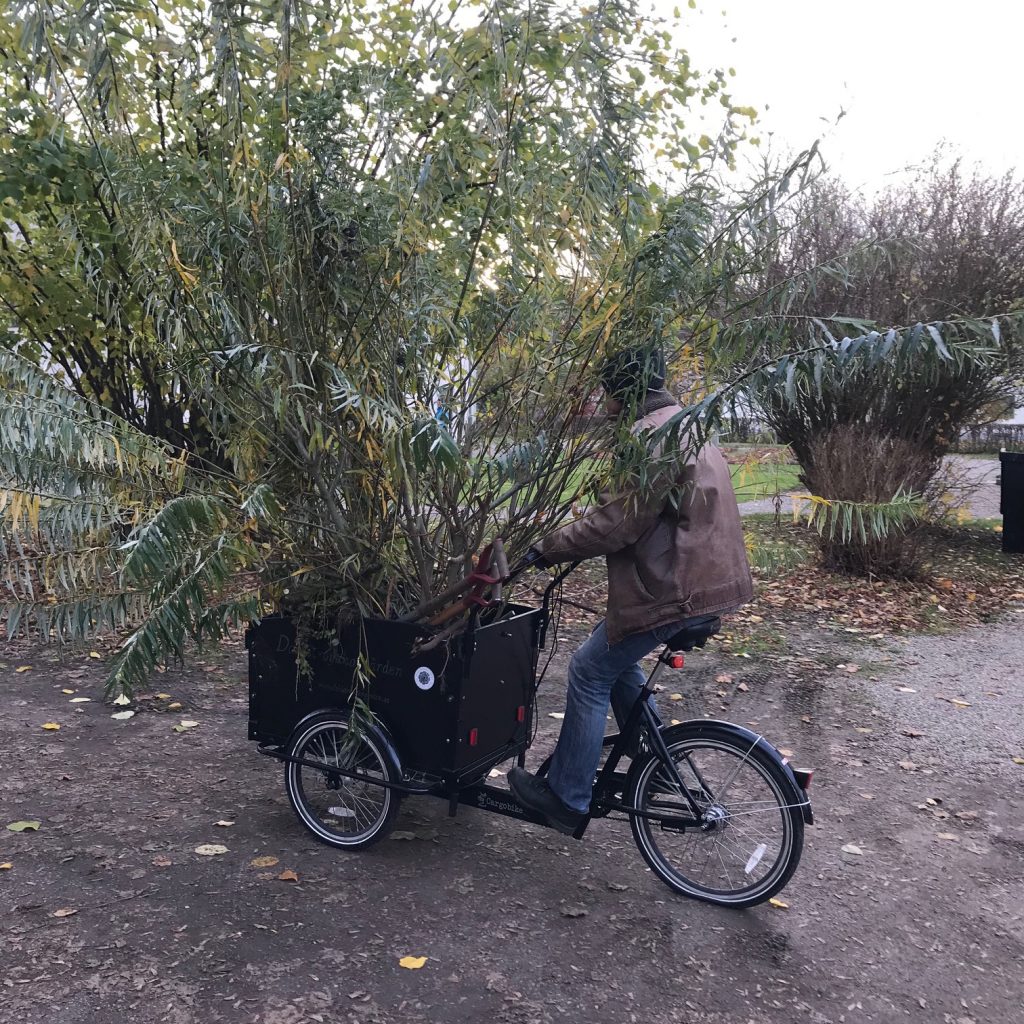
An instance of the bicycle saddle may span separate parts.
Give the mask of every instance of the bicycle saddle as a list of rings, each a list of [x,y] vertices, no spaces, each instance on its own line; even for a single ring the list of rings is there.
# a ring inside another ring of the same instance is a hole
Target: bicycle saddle
[[[681,651],[687,652],[697,648],[703,648],[706,644],[708,639],[719,632],[721,625],[721,620],[718,616],[709,615],[692,619],[680,630],[666,641],[668,648],[675,652]]]

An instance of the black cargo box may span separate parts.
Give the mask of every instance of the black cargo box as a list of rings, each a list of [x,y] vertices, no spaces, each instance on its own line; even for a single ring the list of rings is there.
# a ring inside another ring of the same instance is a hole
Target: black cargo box
[[[426,652],[413,653],[414,644],[423,637],[418,626],[390,620],[364,619],[307,645],[308,674],[297,674],[294,623],[284,616],[269,616],[251,625],[246,634],[249,663],[249,738],[265,744],[284,745],[298,722],[312,712],[331,709],[344,710],[350,701],[357,658],[365,658],[374,676],[360,695],[390,734],[404,772],[421,772],[461,784],[479,778],[492,766],[527,749],[532,724],[534,685],[541,611],[523,606],[506,605],[499,620],[483,622],[470,632]]]

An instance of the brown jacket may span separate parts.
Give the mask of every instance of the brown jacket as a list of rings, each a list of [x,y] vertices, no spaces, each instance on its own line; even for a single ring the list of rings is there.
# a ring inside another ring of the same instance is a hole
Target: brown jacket
[[[537,547],[552,564],[606,555],[608,572],[607,630],[610,642],[692,616],[729,611],[752,599],[752,584],[738,508],[728,467],[717,447],[706,443],[695,457],[690,456],[674,475],[683,495],[676,508],[662,495],[603,495],[599,506],[544,539]],[[675,403],[646,414],[633,428],[634,434],[656,429],[680,411]]]

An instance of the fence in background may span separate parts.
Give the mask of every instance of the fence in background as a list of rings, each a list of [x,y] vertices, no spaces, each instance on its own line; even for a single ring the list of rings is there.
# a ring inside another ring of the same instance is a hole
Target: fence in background
[[[1024,450],[1024,424],[986,424],[966,428],[952,447],[952,450],[961,453],[994,453],[1004,448],[1014,450]]]

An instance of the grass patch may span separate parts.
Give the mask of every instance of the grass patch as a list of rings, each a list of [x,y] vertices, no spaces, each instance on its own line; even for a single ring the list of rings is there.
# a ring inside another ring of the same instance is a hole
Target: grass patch
[[[799,466],[792,463],[772,463],[768,464],[760,463],[734,463],[729,466],[736,498],[740,503],[770,498],[790,491],[802,489],[799,479]]]

